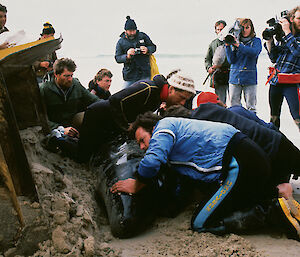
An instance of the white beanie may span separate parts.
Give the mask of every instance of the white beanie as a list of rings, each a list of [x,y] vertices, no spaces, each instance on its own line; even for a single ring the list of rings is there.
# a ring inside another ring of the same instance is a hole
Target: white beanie
[[[169,85],[182,90],[185,91],[192,92],[190,93],[196,94],[196,92],[194,84],[194,80],[189,76],[184,73],[180,70],[177,71],[179,72],[174,73],[171,77],[167,79]],[[172,73],[171,71],[170,75]]]

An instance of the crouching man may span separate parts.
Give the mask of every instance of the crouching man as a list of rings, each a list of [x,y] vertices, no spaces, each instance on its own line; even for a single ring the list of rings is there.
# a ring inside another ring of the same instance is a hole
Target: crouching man
[[[207,202],[201,202],[192,219],[192,229],[199,232],[210,232],[218,234],[243,232],[264,227],[270,224],[280,228],[292,238],[299,239],[300,228],[297,219],[292,216],[287,201],[292,195],[292,190],[289,184],[282,184],[275,187],[269,183],[271,172],[267,157],[260,147],[246,136],[230,125],[222,123],[169,117],[161,120],[158,116],[148,112],[139,116],[130,128],[130,132],[134,134],[140,148],[147,151],[136,172],[136,178],[119,181],[112,186],[111,191],[115,192],[136,193],[157,176],[161,165],[168,162],[176,172],[196,182],[213,183],[219,184]]]

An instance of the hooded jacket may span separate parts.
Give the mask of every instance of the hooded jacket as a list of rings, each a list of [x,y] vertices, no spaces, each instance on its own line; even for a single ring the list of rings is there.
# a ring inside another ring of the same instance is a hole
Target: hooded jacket
[[[116,46],[115,59],[117,63],[124,63],[123,72],[123,79],[126,81],[137,81],[144,78],[150,77],[151,73],[150,72],[150,68],[149,55],[156,51],[156,46],[151,40],[148,35],[144,33],[137,30],[136,35],[134,39],[127,39],[125,32],[121,34]],[[137,54],[133,56],[129,59],[127,59],[127,51],[131,48],[137,49],[141,46],[147,46],[148,50],[147,54]]]
[[[245,44],[241,42],[238,48],[236,48],[230,45],[226,47],[226,54],[228,62],[232,65],[230,67],[229,82],[230,84],[239,85],[243,85],[247,86],[252,85],[257,85],[257,63],[258,57],[262,49],[261,39],[254,37]]]

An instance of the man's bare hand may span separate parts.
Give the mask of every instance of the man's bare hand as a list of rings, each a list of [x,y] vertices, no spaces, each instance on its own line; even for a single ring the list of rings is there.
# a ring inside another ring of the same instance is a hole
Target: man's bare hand
[[[4,43],[0,45],[0,49],[5,49],[9,47],[11,45],[7,42],[4,42]]]
[[[291,33],[290,25],[289,21],[285,18],[283,18],[278,22],[281,24],[282,28],[283,32],[284,30],[285,35],[289,35],[287,34]]]
[[[127,58],[130,59],[134,54],[135,56],[135,52],[134,48],[130,48],[127,52]]]
[[[70,136],[70,137],[74,137],[79,138],[79,133],[75,128],[71,127],[66,127],[64,131],[64,134]]]
[[[135,179],[129,178],[130,179],[122,180],[121,180],[115,183],[111,188],[111,192],[114,193],[124,192],[125,193],[132,194],[136,193],[146,185],[142,183]]]

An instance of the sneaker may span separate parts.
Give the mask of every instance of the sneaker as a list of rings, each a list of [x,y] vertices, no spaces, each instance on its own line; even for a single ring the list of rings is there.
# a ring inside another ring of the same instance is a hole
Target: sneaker
[[[289,237],[295,239],[299,241],[300,239],[300,226],[297,220],[292,216],[288,202],[285,198],[278,198],[279,208],[280,206],[281,212],[281,216],[283,219],[284,224],[287,229],[288,229],[288,233],[287,233]]]
[[[300,205],[296,200],[291,197],[291,198],[288,199],[287,202],[290,208],[290,211],[292,215],[295,219],[297,219],[298,222],[300,222]]]

